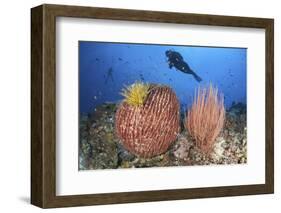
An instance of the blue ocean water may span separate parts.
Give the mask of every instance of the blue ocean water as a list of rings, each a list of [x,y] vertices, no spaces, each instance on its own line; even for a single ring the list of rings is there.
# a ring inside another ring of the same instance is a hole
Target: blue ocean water
[[[246,88],[247,48],[213,47],[189,46],[160,45],[158,44],[133,44],[83,41],[79,41],[79,105],[80,113],[86,113],[91,111],[97,106],[106,102],[118,102],[123,99],[120,93],[124,86],[132,84],[137,81],[164,84],[173,88],[177,95],[183,110],[192,103],[194,92],[198,86],[205,86],[211,83],[219,89],[224,95],[226,108],[228,108],[234,103],[240,102],[246,104]],[[171,50],[180,54],[189,66],[202,80],[200,83],[191,75],[178,70],[173,66],[170,70],[166,54],[166,50]]]

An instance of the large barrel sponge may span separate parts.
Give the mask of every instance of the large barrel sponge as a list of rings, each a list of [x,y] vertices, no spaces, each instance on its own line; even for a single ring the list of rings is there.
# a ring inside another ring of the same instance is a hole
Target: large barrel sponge
[[[170,87],[159,85],[151,85],[145,89],[147,93],[143,98],[144,100],[142,104],[131,104],[130,100],[126,102],[126,99],[120,103],[117,110],[115,119],[115,130],[117,135],[121,140],[125,148],[132,153],[140,157],[149,158],[166,152],[173,141],[175,141],[180,130],[180,121],[179,102],[176,95]]]

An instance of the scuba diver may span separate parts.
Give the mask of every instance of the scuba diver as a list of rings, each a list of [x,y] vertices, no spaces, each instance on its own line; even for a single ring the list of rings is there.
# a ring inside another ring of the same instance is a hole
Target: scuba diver
[[[169,50],[168,49],[165,53],[168,58],[169,68],[175,67],[176,69],[185,73],[193,75],[197,82],[203,81],[202,80],[189,66],[184,60],[181,54],[175,51]]]
[[[106,80],[105,78],[105,84],[107,84],[107,83],[110,78],[112,82],[114,82],[113,75],[113,69],[111,66],[107,71],[107,75],[105,76]]]

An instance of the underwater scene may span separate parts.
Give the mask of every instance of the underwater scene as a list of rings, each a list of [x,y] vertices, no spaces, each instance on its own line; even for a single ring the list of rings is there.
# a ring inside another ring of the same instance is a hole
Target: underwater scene
[[[247,163],[247,130],[246,119],[247,99],[246,95],[247,57],[247,48],[191,46],[175,45],[123,43],[84,41],[79,41],[79,170],[135,168],[177,166],[243,164]]]

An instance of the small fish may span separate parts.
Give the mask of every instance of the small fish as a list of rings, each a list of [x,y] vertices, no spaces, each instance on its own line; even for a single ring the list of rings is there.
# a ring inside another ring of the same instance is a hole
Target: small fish
[[[123,59],[119,57],[118,59],[119,61],[123,61]]]
[[[184,60],[181,54],[175,51],[169,50],[168,49],[165,53],[168,58],[169,67],[171,70],[173,66],[174,67],[178,70],[184,72],[182,73],[192,74],[195,79],[195,80],[199,82],[203,80],[189,67],[189,66]]]
[[[143,74],[141,74],[139,75],[141,80],[144,81],[145,80]]]
[[[97,100],[97,96],[94,96],[93,99],[96,100]]]
[[[94,59],[97,61],[99,61],[99,58]]]
[[[231,77],[233,77],[233,73],[232,73],[231,69],[228,69],[228,72]]]

